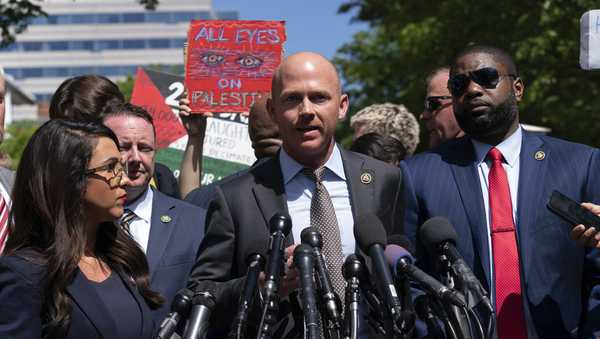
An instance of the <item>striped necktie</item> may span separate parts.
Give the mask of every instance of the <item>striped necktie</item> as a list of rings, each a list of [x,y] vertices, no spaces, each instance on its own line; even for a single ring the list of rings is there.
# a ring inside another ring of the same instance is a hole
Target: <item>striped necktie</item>
[[[120,221],[120,224],[123,229],[124,230],[129,234],[131,235],[130,228],[130,226],[133,221],[136,217],[135,213],[131,210],[129,209],[125,209]]]
[[[0,194],[0,255],[3,253],[6,242],[8,238],[9,229],[8,220],[10,209],[7,203],[5,198]]]

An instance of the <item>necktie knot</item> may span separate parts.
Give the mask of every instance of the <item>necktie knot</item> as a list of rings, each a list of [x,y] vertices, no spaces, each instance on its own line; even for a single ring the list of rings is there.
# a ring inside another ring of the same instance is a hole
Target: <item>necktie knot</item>
[[[498,148],[492,147],[487,154],[488,158],[494,162],[502,162],[503,158],[503,157],[502,153],[497,149]]]
[[[309,168],[302,168],[301,173],[316,183],[321,183],[324,173],[325,167],[321,167],[314,170]]]
[[[130,231],[130,225],[133,220],[136,216],[134,212],[133,211],[129,209],[125,209],[120,221],[122,228],[128,232]]]

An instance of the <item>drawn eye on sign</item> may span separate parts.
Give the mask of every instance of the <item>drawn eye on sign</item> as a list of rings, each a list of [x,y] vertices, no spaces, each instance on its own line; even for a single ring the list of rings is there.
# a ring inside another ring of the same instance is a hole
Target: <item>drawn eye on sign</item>
[[[262,65],[263,61],[259,58],[252,55],[242,55],[244,56],[240,56],[237,60],[237,63],[241,66],[239,67],[251,69],[260,67]]]
[[[210,52],[208,52],[201,56],[200,59],[202,63],[209,67],[214,67],[219,65],[225,61],[225,56],[216,53]]]

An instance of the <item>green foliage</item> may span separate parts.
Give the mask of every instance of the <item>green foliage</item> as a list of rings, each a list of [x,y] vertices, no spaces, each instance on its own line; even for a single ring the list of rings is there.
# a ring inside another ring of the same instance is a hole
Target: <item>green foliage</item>
[[[23,151],[30,138],[40,125],[38,121],[19,121],[9,125],[6,131],[6,137],[0,146],[0,151],[4,152],[10,156],[11,162],[11,168],[16,169],[19,163]]]
[[[120,90],[123,94],[125,98],[126,102],[129,102],[131,98],[133,87],[135,81],[134,76],[128,74],[126,79],[121,81],[117,81],[116,83]]]
[[[334,60],[346,81],[353,103],[353,111],[366,105],[388,101],[405,104],[416,116],[422,111],[425,92],[425,78],[432,69],[449,63],[460,50],[472,43],[496,46],[504,49],[514,56],[520,74],[526,85],[524,100],[520,104],[521,122],[551,127],[555,136],[600,147],[600,121],[597,117],[600,110],[600,71],[586,71],[579,68],[579,19],[584,12],[598,6],[596,0],[531,0],[481,1],[448,0],[443,2],[427,0],[354,0],[340,6],[340,12],[355,11],[354,20],[369,22],[371,31],[357,33],[350,42],[340,48]]]

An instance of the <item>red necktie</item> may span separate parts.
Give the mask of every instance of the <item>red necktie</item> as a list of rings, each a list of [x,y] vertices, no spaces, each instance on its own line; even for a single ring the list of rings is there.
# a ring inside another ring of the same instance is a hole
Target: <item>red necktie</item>
[[[510,190],[506,172],[502,165],[503,156],[498,149],[492,148],[488,153],[488,158],[493,162],[488,176],[489,188],[489,205],[491,217],[491,232],[495,279],[497,328],[499,339],[526,339],[527,335],[522,300],[518,250],[516,240],[516,235],[513,217]]]
[[[9,208],[4,198],[0,193],[0,254],[2,254],[5,246],[6,241],[8,237],[9,230],[8,229],[8,224]]]

